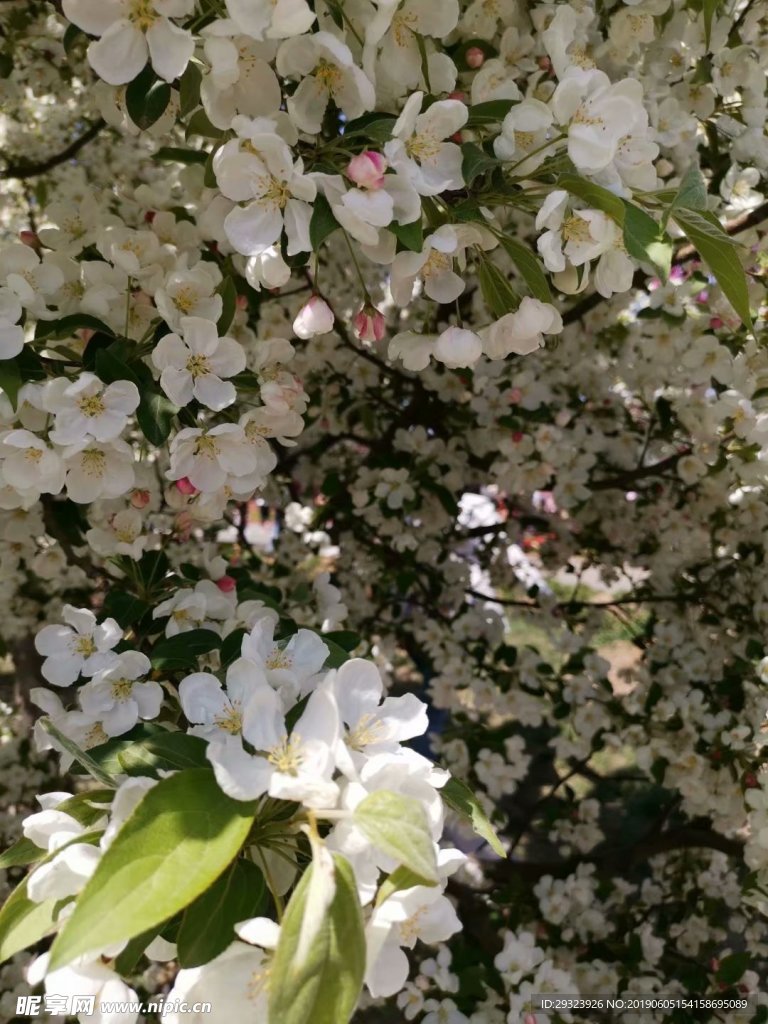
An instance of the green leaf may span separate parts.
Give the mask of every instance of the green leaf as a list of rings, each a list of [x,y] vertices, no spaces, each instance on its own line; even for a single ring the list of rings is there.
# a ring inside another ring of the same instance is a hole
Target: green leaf
[[[20,951],[34,945],[54,929],[57,912],[62,904],[61,900],[51,899],[36,903],[27,896],[29,874],[10,895],[0,911],[0,962],[4,963]],[[80,835],[54,852],[44,857],[43,863],[49,861],[61,850],[73,843],[96,843],[101,836],[102,832],[93,832]]]
[[[320,192],[315,199],[309,229],[309,235],[313,252],[317,252],[322,244],[339,226],[327,198]]]
[[[50,969],[63,966],[82,954],[133,938],[184,909],[208,889],[234,859],[246,839],[254,819],[255,803],[234,801],[219,789],[212,771],[201,767],[181,772],[162,780],[149,790],[121,828],[77,900],[76,905],[51,949]]]
[[[693,164],[682,178],[680,185],[671,202],[666,217],[674,209],[679,207],[696,210],[707,210],[707,189],[706,184],[698,164]]]
[[[721,961],[715,977],[718,982],[727,985],[732,985],[737,983],[741,978],[750,965],[753,956],[748,952],[738,952],[725,957]]]
[[[553,299],[546,276],[538,259],[528,246],[508,236],[504,235],[499,238],[500,242],[510,257],[523,278],[532,296],[543,302],[552,303]]]
[[[374,846],[423,879],[436,882],[438,878],[436,858],[428,821],[422,805],[416,799],[386,790],[380,790],[372,793],[359,804],[353,814],[353,822],[366,836]]]
[[[702,7],[704,26],[705,44],[708,50],[710,46],[712,24],[715,15],[720,5],[720,0],[703,0]]]
[[[0,389],[4,392],[15,409],[18,401],[18,393],[24,382],[17,361],[14,359],[0,361]]]
[[[151,605],[145,601],[126,591],[119,591],[113,588],[106,596],[102,609],[104,616],[113,618],[125,629],[135,624],[151,609]]]
[[[417,886],[434,887],[437,883],[433,880],[424,878],[401,865],[384,880],[379,889],[374,904],[378,906],[395,893]]]
[[[466,785],[452,776],[440,791],[446,805],[471,824],[475,832],[489,844],[494,851],[501,857],[506,858],[507,854],[478,799]]]
[[[150,64],[147,64],[140,74],[127,85],[125,93],[125,105],[130,118],[139,129],[145,130],[151,127],[164,113],[171,99],[171,88],[169,84],[157,77]]]
[[[423,248],[423,242],[424,238],[423,225],[420,216],[418,219],[408,224],[402,225],[394,221],[388,226],[388,230],[395,236],[403,248],[412,251],[421,252]]]
[[[494,317],[500,318],[518,308],[519,299],[503,272],[492,262],[483,255],[478,264],[478,277],[482,294],[485,302]]]
[[[350,653],[360,645],[362,638],[358,633],[348,630],[341,630],[319,634],[322,640],[327,644],[329,640],[340,647],[345,651]]]
[[[174,162],[184,164],[205,164],[208,158],[208,152],[204,150],[194,150],[178,147],[162,147],[153,154],[153,159],[159,162]]]
[[[75,313],[55,320],[47,321],[38,321],[35,330],[35,340],[64,340],[72,337],[77,330],[86,328],[115,337],[113,329],[96,317],[83,313]]]
[[[160,771],[174,771],[207,766],[206,751],[207,744],[202,738],[181,732],[164,731],[153,735],[148,738],[117,750],[116,757],[125,774],[142,776],[151,775],[157,777]]]
[[[284,1024],[346,1024],[352,1016],[361,990],[365,969],[365,942],[362,915],[353,872],[347,861],[339,855],[333,855],[336,882],[335,894],[304,963],[297,964],[297,952],[312,873],[317,869],[314,864],[307,869],[292,896],[283,919],[277,948],[273,959],[269,997],[269,1019]]]
[[[471,186],[475,179],[480,175],[500,165],[501,161],[485,152],[480,146],[473,142],[467,142],[461,145],[462,157],[462,176],[467,186]]]
[[[140,378],[132,368],[118,356],[113,349],[100,349],[96,352],[95,361],[96,373],[103,382],[108,384],[121,380],[128,380],[140,388],[141,384]]]
[[[151,655],[151,660],[154,667],[160,669],[196,667],[198,657],[213,650],[220,645],[221,639],[218,634],[211,630],[203,629],[195,629],[167,638],[163,638],[156,643]]]
[[[624,215],[623,238],[625,247],[629,255],[641,262],[651,262],[658,270],[665,281],[670,272],[673,250],[672,241],[660,225],[639,207],[624,200]]]
[[[222,667],[226,668],[241,656],[242,640],[247,633],[246,629],[236,629],[225,637],[222,643],[220,655],[221,659]]]
[[[513,100],[502,99],[488,101],[469,107],[466,128],[482,127],[493,124],[500,123],[518,102]]]
[[[195,135],[219,140],[224,134],[223,130],[217,128],[211,123],[204,110],[200,109],[193,114],[188,123],[186,129],[186,138]]]
[[[200,90],[202,79],[202,75],[198,66],[194,61],[190,61],[180,79],[179,98],[179,114],[183,119],[200,105]]]
[[[45,856],[45,850],[39,847],[29,839],[22,836],[5,851],[0,857],[0,871],[12,867],[25,866],[40,860]]]
[[[234,927],[237,923],[265,913],[267,905],[267,891],[262,873],[256,865],[247,860],[237,860],[209,889],[187,908],[183,915],[177,939],[179,964],[183,968],[195,967],[209,962],[227,948],[235,939]]]
[[[624,205],[621,199],[608,190],[578,175],[570,173],[563,173],[558,176],[557,181],[558,187],[583,200],[591,206],[605,212],[621,226],[624,221]]]
[[[178,407],[168,399],[166,395],[159,391],[142,386],[140,402],[136,414],[138,424],[149,443],[158,447],[164,444],[171,432],[174,421],[179,411]]]
[[[89,749],[88,754],[103,770],[111,774],[119,774],[124,771],[119,759],[119,754],[127,750],[133,745],[144,741],[156,735],[167,731],[163,727],[153,723],[141,723],[122,736],[116,737]]]
[[[714,215],[703,211],[676,209],[672,214],[673,218],[706,263],[737,314],[748,329],[752,327],[747,280],[732,239],[727,235]]]
[[[375,112],[370,112],[349,122],[344,133],[344,138],[350,138],[359,135],[363,135],[366,141],[384,142],[389,140],[392,136],[392,130],[396,122],[396,116]]]
[[[348,660],[350,656],[348,652],[341,646],[322,634],[321,638],[329,650],[329,654],[324,664],[324,668],[328,669],[333,668],[338,668]]]
[[[222,312],[217,323],[217,330],[220,336],[224,336],[233,322],[237,306],[237,290],[234,281],[231,276],[225,276],[215,292],[222,297]]]

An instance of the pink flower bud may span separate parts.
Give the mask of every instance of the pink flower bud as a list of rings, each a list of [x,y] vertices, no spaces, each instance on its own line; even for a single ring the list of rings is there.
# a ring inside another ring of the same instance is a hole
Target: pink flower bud
[[[40,246],[40,241],[36,232],[28,229],[24,229],[19,232],[19,238],[22,243],[32,248],[36,248]]]
[[[142,509],[146,507],[150,500],[150,490],[136,489],[131,493],[130,503],[133,508],[138,509]]]
[[[447,99],[454,100],[459,102],[466,103],[467,99],[467,94],[460,90],[454,90],[448,94]]]
[[[472,69],[479,69],[484,63],[486,58],[483,50],[476,46],[474,46],[467,49],[465,53],[465,61],[468,67]]]
[[[313,295],[300,310],[293,323],[293,329],[296,336],[303,340],[307,340],[315,336],[325,334],[332,330],[334,322],[334,315],[327,303],[319,295]]]
[[[248,297],[245,295],[238,295],[236,301],[237,309],[242,310],[246,310],[248,307]]]
[[[711,329],[716,330],[721,328],[724,326],[724,322],[721,318],[717,317],[711,317],[709,325]]]
[[[387,162],[383,155],[374,151],[365,151],[350,160],[346,172],[347,176],[359,187],[374,190],[381,188],[384,183],[384,176],[388,166]]]
[[[145,212],[144,217],[144,221],[149,224],[152,224],[156,216],[156,211],[150,210]]]
[[[216,586],[224,593],[230,593],[236,589],[236,581],[232,576],[225,575],[216,581]]]
[[[83,343],[87,344],[96,331],[90,328],[82,328],[77,332]]]
[[[355,333],[360,340],[370,342],[382,340],[386,332],[386,328],[384,315],[370,304],[365,304],[354,317],[353,322]]]
[[[183,494],[189,496],[197,494],[197,489],[191,482],[188,477],[184,477],[176,481],[176,488]]]

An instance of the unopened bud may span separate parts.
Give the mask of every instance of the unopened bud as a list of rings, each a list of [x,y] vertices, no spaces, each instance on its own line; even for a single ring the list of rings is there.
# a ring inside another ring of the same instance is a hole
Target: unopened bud
[[[377,309],[369,304],[365,304],[354,317],[353,324],[356,335],[361,341],[377,342],[382,340],[386,332],[385,316]]]
[[[191,496],[198,493],[197,489],[187,477],[184,477],[176,481],[176,487],[183,495]]]
[[[236,581],[232,576],[225,575],[216,581],[216,586],[224,593],[230,593],[236,589]]]
[[[131,493],[130,503],[133,508],[138,509],[143,509],[149,504],[150,498],[150,494],[149,490],[141,489],[136,489]]]
[[[374,151],[365,151],[350,160],[346,171],[347,177],[359,187],[374,190],[381,188],[384,183],[384,178],[388,165],[384,155]]]
[[[307,340],[315,336],[326,334],[332,330],[334,322],[334,315],[327,303],[319,295],[313,295],[300,310],[295,319],[293,325],[294,334],[301,339]]]
[[[478,69],[485,63],[486,56],[483,50],[480,47],[474,46],[467,49],[465,53],[465,61],[468,67],[472,69]]]

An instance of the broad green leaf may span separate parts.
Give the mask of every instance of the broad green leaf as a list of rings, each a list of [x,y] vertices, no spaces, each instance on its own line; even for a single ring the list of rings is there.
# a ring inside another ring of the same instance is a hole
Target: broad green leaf
[[[309,235],[313,251],[317,252],[323,243],[339,226],[327,199],[323,194],[319,193],[314,202],[312,215],[309,228]]]
[[[183,771],[163,780],[148,791],[118,833],[77,900],[75,908],[57,938],[51,952],[51,969],[66,965],[76,957],[131,938],[164,921],[191,904],[226,870],[241,848],[254,821],[255,803],[234,801],[219,789],[212,771],[198,768]]]
[[[83,313],[74,313],[55,320],[45,321],[38,321],[35,330],[35,340],[64,340],[72,337],[76,331],[84,328],[103,333],[115,338],[113,329],[96,317]]]
[[[328,669],[333,668],[337,668],[349,660],[350,656],[347,650],[326,636],[320,637],[329,649],[329,654],[324,664],[324,668]]]
[[[553,299],[546,276],[538,259],[534,254],[530,247],[508,236],[504,235],[499,237],[499,241],[506,251],[519,271],[530,291],[532,296],[543,302],[552,303]]]
[[[426,814],[420,803],[414,799],[388,790],[380,790],[372,793],[359,804],[353,814],[353,822],[366,836],[374,846],[420,877],[434,882],[438,880],[437,866],[433,842]]]
[[[707,187],[698,164],[693,164],[682,178],[680,185],[671,202],[667,216],[677,207],[696,210],[707,210]]]
[[[171,88],[169,84],[158,77],[148,63],[140,74],[127,85],[125,92],[125,105],[130,118],[139,129],[146,130],[156,123],[164,113],[171,99]]]
[[[704,25],[705,45],[709,50],[711,38],[711,31],[714,18],[721,4],[721,0],[703,0],[702,7]]]
[[[14,408],[16,408],[18,397],[18,393],[24,382],[17,361],[14,359],[0,361],[0,388],[6,395]]]
[[[220,336],[225,335],[232,323],[236,312],[238,292],[233,279],[229,276],[225,276],[216,291],[222,297],[222,312],[217,323],[217,330]]]
[[[223,130],[216,127],[212,124],[204,110],[200,109],[193,114],[188,123],[186,129],[186,138],[195,135],[219,140],[224,134]]]
[[[220,654],[223,667],[227,667],[241,656],[242,641],[244,636],[248,634],[246,629],[237,629],[228,634],[222,643]]]
[[[467,186],[471,186],[475,179],[480,175],[498,166],[502,162],[486,153],[480,146],[473,142],[468,142],[461,145],[462,155],[462,176]]]
[[[151,660],[154,667],[160,669],[194,667],[197,663],[198,657],[213,650],[220,645],[221,639],[218,634],[211,630],[201,629],[194,629],[169,638],[163,638],[156,643],[151,655]]]
[[[488,843],[498,856],[506,858],[507,854],[478,799],[466,785],[452,776],[440,791],[445,804],[471,824],[475,832]]]
[[[624,223],[624,206],[621,199],[608,190],[578,175],[570,173],[559,174],[556,186],[582,199],[592,207],[596,208],[606,213],[620,225]]]
[[[96,352],[95,361],[96,373],[103,382],[108,384],[120,380],[127,380],[140,387],[141,381],[135,370],[131,367],[118,355],[116,350],[111,347],[104,349],[100,349]],[[117,342],[118,350],[121,346]]]
[[[672,241],[658,223],[644,211],[634,204],[624,201],[624,215],[623,238],[625,247],[630,256],[644,263],[651,262],[658,270],[665,281],[670,271],[673,250]]]
[[[339,855],[334,855],[335,879],[335,894],[305,961],[298,966],[296,957],[312,872],[317,869],[312,864],[305,872],[291,898],[282,922],[279,942],[273,959],[269,1000],[269,1018],[281,1024],[346,1024],[352,1016],[361,990],[365,969],[365,940],[362,916],[354,874],[347,861]]]
[[[737,314],[748,329],[752,327],[747,280],[733,241],[725,232],[715,216],[703,211],[676,209],[672,214],[673,218],[706,263]]]
[[[151,387],[142,386],[140,402],[136,414],[138,424],[149,443],[156,446],[160,446],[164,444],[171,432],[174,421],[179,412],[179,408],[167,398],[165,394]]]
[[[416,874],[406,867],[400,866],[383,881],[376,896],[375,905],[378,906],[395,893],[417,886],[434,887],[437,883],[433,880],[424,878]]]
[[[124,771],[118,756],[132,746],[143,742],[159,734],[166,733],[166,729],[154,723],[143,722],[134,727],[130,732],[120,737],[116,737],[89,749],[88,754],[104,771],[114,775],[120,774]]]
[[[737,983],[749,967],[752,960],[752,955],[748,952],[739,952],[724,957],[720,963],[715,976],[717,981],[725,985],[732,985]]]
[[[478,277],[483,298],[494,317],[499,318],[517,309],[519,303],[519,299],[504,273],[492,262],[484,256],[480,260],[478,266]]]
[[[0,871],[12,867],[25,866],[40,860],[45,856],[45,851],[23,835],[7,849],[0,857]]]
[[[183,915],[177,939],[179,964],[184,968],[195,967],[209,962],[227,948],[235,939],[234,925],[240,922],[262,914],[267,910],[267,892],[262,872],[252,862],[239,859],[212,886],[187,908]]]
[[[202,75],[198,66],[194,61],[190,61],[180,79],[179,98],[179,114],[183,119],[200,105],[200,90],[202,79]]]
[[[153,159],[159,162],[174,162],[184,164],[205,164],[208,158],[208,152],[204,150],[194,150],[177,147],[160,147],[153,155]]]
[[[410,251],[421,252],[423,248],[424,233],[421,217],[408,224],[402,225],[393,221],[388,227],[388,230],[395,235],[401,246]]]
[[[0,911],[0,963],[4,963],[20,951],[36,943],[53,930],[57,912],[63,901],[52,899],[37,903],[27,897],[29,874],[10,895]],[[42,863],[46,863],[67,846],[76,843],[96,843],[101,836],[102,832],[93,832],[80,835],[54,852],[45,856]]]
[[[350,630],[342,630],[319,634],[322,640],[326,643],[330,640],[348,653],[353,651],[360,645],[362,638],[358,633]]]
[[[467,124],[467,128],[483,127],[488,125],[500,123],[517,103],[518,101],[502,99],[488,101],[469,107]]]
[[[181,732],[163,731],[152,735],[148,738],[117,751],[117,759],[123,771],[130,775],[156,775],[161,771],[180,770],[207,766],[207,761],[205,753],[207,745],[203,738]]]
[[[396,122],[396,116],[388,115],[377,112],[371,112],[349,122],[344,133],[345,138],[350,138],[359,135],[363,135],[366,141],[384,142],[390,139],[392,135],[392,130]]]
[[[104,616],[113,618],[125,629],[139,621],[151,608],[150,604],[134,595],[127,592],[112,589],[107,595],[102,607]]]

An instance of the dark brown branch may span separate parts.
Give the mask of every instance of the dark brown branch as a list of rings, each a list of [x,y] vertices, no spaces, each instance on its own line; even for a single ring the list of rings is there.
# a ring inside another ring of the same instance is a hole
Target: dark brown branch
[[[1,176],[3,180],[12,179],[18,179],[22,180],[44,174],[71,159],[100,133],[106,125],[105,121],[101,118],[92,124],[66,148],[58,153],[44,160],[36,162],[21,161],[16,163],[9,162]]]
[[[650,476],[661,475],[667,470],[674,467],[683,456],[690,454],[691,448],[687,447],[660,461],[647,466],[641,466],[609,478],[589,482],[590,489],[595,491],[611,489],[622,489],[638,481]]]

